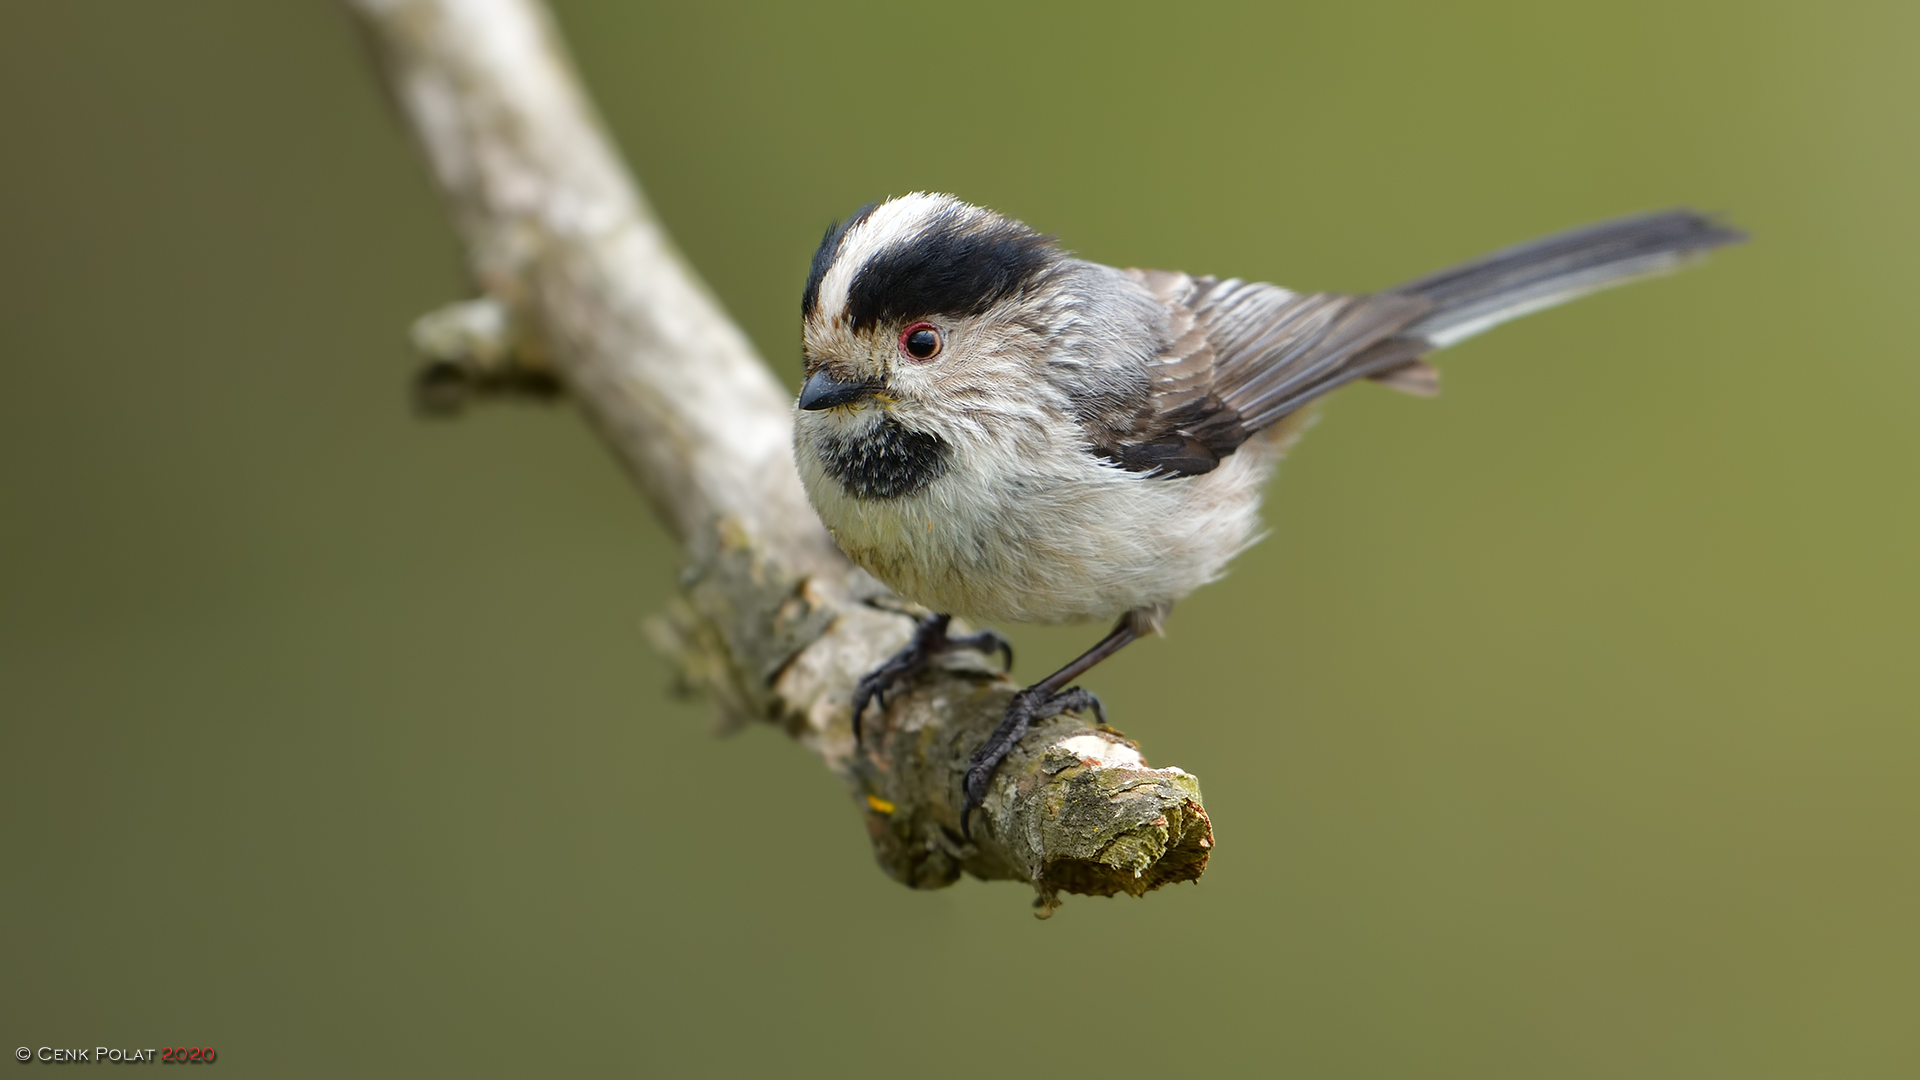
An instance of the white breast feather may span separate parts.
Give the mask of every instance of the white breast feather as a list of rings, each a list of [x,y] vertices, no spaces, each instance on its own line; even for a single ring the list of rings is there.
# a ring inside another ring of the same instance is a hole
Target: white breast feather
[[[1058,623],[1114,619],[1131,610],[1164,607],[1220,576],[1227,562],[1257,538],[1259,499],[1274,462],[1298,424],[1288,424],[1243,446],[1213,471],[1196,477],[1164,478],[1122,470],[1087,452],[1080,429],[1060,412],[1027,400],[971,431],[949,432],[953,455],[949,471],[920,492],[892,499],[862,499],[846,494],[802,436],[795,450],[812,501],[844,551],[903,597],[930,609],[979,621]]]

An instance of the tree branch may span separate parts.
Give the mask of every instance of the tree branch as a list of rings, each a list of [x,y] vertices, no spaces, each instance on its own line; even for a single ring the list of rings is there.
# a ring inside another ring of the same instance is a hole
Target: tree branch
[[[397,106],[419,143],[465,247],[481,296],[422,318],[414,338],[432,362],[425,381],[559,380],[603,436],[691,557],[684,596],[653,627],[655,642],[677,660],[685,684],[710,692],[733,722],[775,722],[811,748],[852,788],[885,871],[914,888],[945,886],[966,873],[1030,882],[1046,915],[1060,892],[1136,894],[1201,875],[1213,841],[1195,778],[1179,769],[1152,769],[1120,734],[1066,716],[1038,726],[1000,770],[969,844],[959,839],[960,782],[971,753],[1002,716],[1014,686],[962,656],[892,698],[883,721],[869,716],[865,750],[851,740],[849,704],[855,681],[909,640],[913,614],[835,550],[805,498],[791,459],[791,404],[778,382],[674,249],[606,137],[538,0],[346,0],[364,30]]]

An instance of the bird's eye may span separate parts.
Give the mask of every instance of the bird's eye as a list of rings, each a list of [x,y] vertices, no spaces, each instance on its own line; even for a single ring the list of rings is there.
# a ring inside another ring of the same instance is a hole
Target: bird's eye
[[[900,352],[910,359],[923,362],[932,360],[940,353],[943,343],[940,331],[930,323],[920,322],[908,328],[900,337]]]

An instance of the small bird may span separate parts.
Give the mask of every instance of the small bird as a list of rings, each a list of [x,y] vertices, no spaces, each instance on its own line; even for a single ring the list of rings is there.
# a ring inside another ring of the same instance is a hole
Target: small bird
[[[1219,576],[1228,562],[1257,538],[1259,501],[1273,466],[1302,432],[1312,404],[1331,390],[1364,378],[1419,396],[1437,393],[1439,375],[1421,357],[1509,320],[1630,279],[1668,271],[1743,234],[1688,209],[1624,218],[1540,239],[1371,295],[1295,292],[1275,285],[1158,270],[1118,269],[1073,257],[1027,225],[948,195],[920,192],[869,205],[827,231],[813,258],[802,301],[805,382],[797,400],[794,453],[809,498],[841,550],[903,598],[930,610],[909,645],[858,684],[852,705],[856,739],[867,707],[950,648],[1000,652],[1011,669],[1011,646],[996,633],[949,634],[951,619],[1051,623],[1117,619],[1108,635],[1076,660],[1015,695],[998,727],[972,757],[964,782],[962,833],[1001,763],[1035,721],[1088,709],[1105,722],[1099,700],[1072,682],[1139,636],[1160,631],[1173,603]]]

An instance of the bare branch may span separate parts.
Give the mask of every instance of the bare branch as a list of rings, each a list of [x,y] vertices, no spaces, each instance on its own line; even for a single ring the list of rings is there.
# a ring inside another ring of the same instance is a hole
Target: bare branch
[[[1194,777],[1177,769],[1151,769],[1119,734],[1064,717],[1039,726],[1002,768],[969,844],[959,838],[960,781],[970,754],[997,722],[1014,688],[1005,679],[958,659],[891,703],[863,752],[850,737],[849,703],[855,681],[908,640],[911,614],[835,550],[806,501],[791,459],[791,404],[778,382],[674,249],[602,129],[538,0],[346,0],[365,30],[396,103],[421,146],[466,250],[482,296],[422,318],[415,340],[442,370],[483,379],[559,377],[685,547],[694,566],[685,595],[653,628],[656,642],[676,658],[687,683],[711,693],[729,718],[776,722],[816,751],[856,793],[883,869],[915,888],[945,885],[966,872],[1033,883],[1044,915],[1059,892],[1134,893],[1200,876],[1213,841]]]

